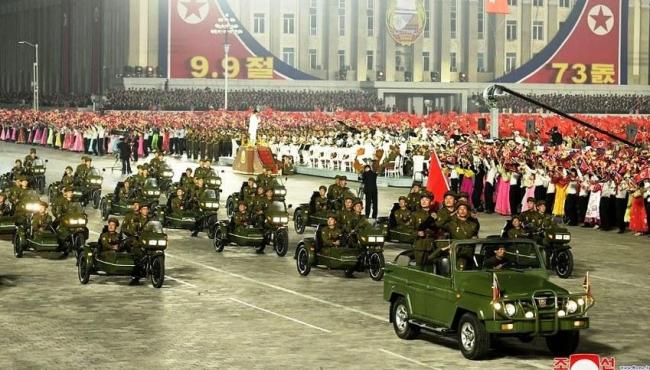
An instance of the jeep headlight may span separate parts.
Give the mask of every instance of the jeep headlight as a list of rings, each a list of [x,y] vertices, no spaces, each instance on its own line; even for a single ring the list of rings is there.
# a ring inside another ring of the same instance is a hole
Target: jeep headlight
[[[561,318],[561,317],[565,317],[566,316],[566,312],[564,310],[560,310],[557,312],[557,316]]]
[[[512,303],[506,303],[505,306],[505,310],[504,310],[507,316],[511,317],[515,315],[516,311],[516,308],[514,304]]]
[[[579,306],[583,306],[585,304],[585,300],[583,298],[579,298],[577,301],[577,303]]]
[[[164,171],[163,174],[164,177],[173,177],[173,172],[171,171]]]
[[[503,305],[499,302],[495,302],[493,305],[494,309],[498,311],[501,310],[502,306]]]
[[[576,312],[578,308],[578,303],[572,300],[568,300],[568,301],[566,304],[566,309],[568,314],[572,314]]]
[[[524,316],[525,316],[526,319],[533,319],[534,317],[534,313],[531,311],[527,311]]]

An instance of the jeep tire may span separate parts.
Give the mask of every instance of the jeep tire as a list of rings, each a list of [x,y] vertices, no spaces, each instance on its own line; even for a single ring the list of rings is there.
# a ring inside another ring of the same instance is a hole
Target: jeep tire
[[[413,339],[417,337],[420,331],[419,327],[414,325],[409,322],[411,316],[408,305],[405,298],[400,296],[392,302],[390,310],[390,320],[393,324],[394,331],[399,338],[407,340]]]
[[[471,360],[479,360],[484,359],[490,347],[490,336],[487,332],[483,323],[472,313],[465,313],[460,319],[458,326],[458,339],[460,350],[464,357]]]

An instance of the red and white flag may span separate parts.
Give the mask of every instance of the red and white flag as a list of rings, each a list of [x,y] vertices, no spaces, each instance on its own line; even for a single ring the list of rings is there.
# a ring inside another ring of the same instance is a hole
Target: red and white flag
[[[485,9],[486,13],[497,14],[508,14],[509,12],[508,3],[507,5],[507,0],[489,0],[485,1]]]
[[[443,174],[439,159],[435,151],[431,151],[431,157],[430,162],[428,170],[428,177],[427,181],[426,188],[434,197],[433,201],[441,202],[444,197],[444,194],[450,189],[445,175]]]
[[[501,295],[498,280],[496,275],[497,274],[493,272],[492,291],[492,303],[496,302],[500,299]]]
[[[589,299],[593,299],[589,277],[589,273],[587,270],[583,283],[583,287],[587,296]]]

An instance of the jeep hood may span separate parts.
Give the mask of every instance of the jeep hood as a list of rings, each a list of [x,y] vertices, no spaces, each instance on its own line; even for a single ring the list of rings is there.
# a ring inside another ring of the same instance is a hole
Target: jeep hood
[[[553,291],[562,296],[570,293],[568,291],[551,282],[546,278],[531,272],[501,271],[496,273],[501,295],[510,298],[515,298],[530,297],[533,292],[539,290],[548,290]],[[458,274],[456,281],[458,285],[457,289],[462,292],[472,293],[488,297],[492,296],[492,272],[472,272]]]

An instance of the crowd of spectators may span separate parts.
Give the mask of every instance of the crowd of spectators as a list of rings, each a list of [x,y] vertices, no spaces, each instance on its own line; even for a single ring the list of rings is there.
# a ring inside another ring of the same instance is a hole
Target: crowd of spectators
[[[91,104],[90,96],[86,95],[62,94],[58,93],[54,94],[41,95],[39,101],[39,105],[46,107],[57,107],[68,108],[85,107]],[[0,94],[0,105],[24,107],[31,106],[33,97],[32,92],[8,92]]]
[[[372,112],[385,110],[383,102],[372,93],[359,90],[339,91],[322,91],[300,90],[289,91],[279,90],[229,90],[229,109],[241,111],[259,106],[273,109],[279,111],[311,111],[320,110],[324,111],[347,110]],[[217,109],[224,106],[224,90],[204,89],[178,89],[170,90],[150,89],[110,90],[107,94],[110,108],[118,110],[140,110],[203,111]]]
[[[602,114],[650,114],[650,95],[642,95],[632,94],[622,95],[606,94],[588,95],[566,94],[533,94],[528,96],[533,99],[560,110],[564,112],[573,113]],[[528,113],[541,112],[539,107],[516,97],[509,95],[497,96],[497,105],[500,110],[513,113]],[[486,107],[482,97],[478,94],[473,97],[474,101],[478,101],[484,108]]]

